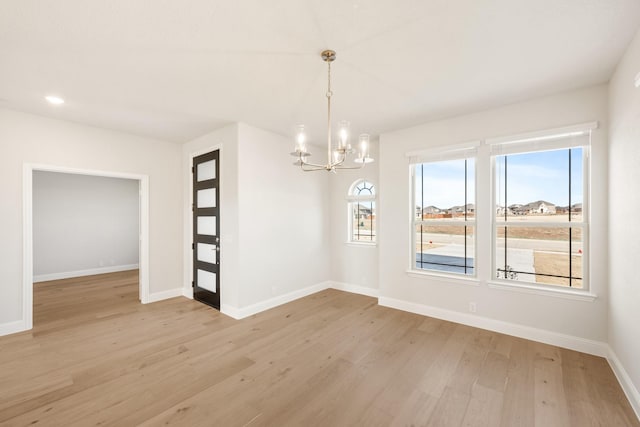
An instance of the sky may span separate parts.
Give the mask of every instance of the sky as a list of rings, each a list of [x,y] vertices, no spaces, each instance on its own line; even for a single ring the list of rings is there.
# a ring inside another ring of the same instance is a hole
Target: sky
[[[416,204],[423,207],[430,206],[435,206],[442,209],[454,206],[461,206],[465,204],[465,160],[460,160],[444,161],[424,164],[424,166],[417,165],[415,170],[416,174]],[[475,203],[474,187],[473,183],[475,178],[475,163],[473,159],[467,159],[467,203]],[[423,200],[421,194],[425,194]]]
[[[507,186],[506,201],[507,205],[527,203],[542,200],[553,203],[557,206],[567,206],[569,202],[569,149],[511,155],[507,156],[507,169],[506,180]],[[432,205],[441,208],[464,205],[465,159],[424,164],[424,167],[416,166],[416,204],[426,207]],[[583,202],[582,193],[583,184],[582,173],[583,148],[572,148],[571,153],[571,193],[571,204]],[[505,174],[504,170],[505,156],[496,156],[496,203],[502,207],[505,203]],[[467,203],[475,203],[474,192],[475,167],[473,158],[467,161]],[[424,200],[420,197],[423,189],[424,184]]]

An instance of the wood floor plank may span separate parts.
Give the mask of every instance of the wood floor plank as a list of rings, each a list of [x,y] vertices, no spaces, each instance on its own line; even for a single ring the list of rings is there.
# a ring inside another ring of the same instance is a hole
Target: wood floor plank
[[[406,397],[405,403],[400,410],[396,413],[390,425],[395,427],[400,426],[426,426],[428,421],[432,416],[439,399],[423,392],[419,389],[414,389],[412,393]]]
[[[435,397],[440,397],[451,380],[456,369],[460,359],[463,355],[467,342],[471,337],[473,332],[472,328],[461,326],[455,326],[454,331],[442,347],[437,359],[434,362],[422,376],[421,388],[425,393]]]
[[[188,426],[428,426],[565,426],[640,426],[605,359],[487,331],[382,307],[373,298],[332,290],[326,290],[239,321],[199,303],[181,297],[146,305],[139,304],[137,272],[133,271],[39,283],[34,286],[34,330],[0,338],[0,424],[4,426],[44,425],[49,426],[155,426],[159,425]]]
[[[535,404],[535,425],[539,427],[558,427],[570,425],[567,401],[562,376],[562,365],[561,352],[559,348],[540,343],[535,343],[536,355],[534,361],[534,378],[535,384],[534,388]]]
[[[503,392],[497,391],[494,389],[486,387],[476,383],[473,387],[471,392],[471,396],[464,418],[462,422],[462,426],[498,426],[500,423],[500,419],[504,396]]]
[[[490,388],[501,393],[505,390],[508,377],[509,358],[502,354],[491,351],[486,354],[478,380],[478,384],[488,388]]]
[[[432,414],[427,423],[428,426],[461,426],[470,401],[470,394],[466,392],[462,392],[449,387],[445,387],[434,409]]]
[[[507,371],[507,382],[504,395],[504,399],[500,425],[503,427],[509,427],[513,426],[526,427],[533,426],[535,422],[534,391],[535,384],[534,377],[534,357],[535,355],[533,347],[534,343],[521,339],[513,338]]]

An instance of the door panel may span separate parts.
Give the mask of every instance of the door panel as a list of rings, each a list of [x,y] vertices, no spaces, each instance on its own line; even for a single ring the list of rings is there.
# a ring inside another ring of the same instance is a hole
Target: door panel
[[[198,256],[197,260],[205,262],[212,264],[216,264],[217,260],[216,253],[216,245],[209,244],[203,243],[197,243],[197,256]]]
[[[210,189],[205,189],[197,191],[197,208],[205,208],[216,207],[216,188],[208,188]]]
[[[193,197],[194,203],[192,207],[193,213],[193,281],[194,299],[218,309],[220,308],[220,241],[218,233],[220,229],[219,200],[219,150],[193,158]]]
[[[216,236],[217,230],[216,221],[217,223],[217,216],[201,216],[197,218],[196,230],[198,234],[212,236]]]
[[[197,181],[203,181],[213,179],[215,179],[217,175],[216,172],[216,160],[204,161],[198,165],[197,174]]]
[[[217,289],[217,277],[216,273],[212,273],[204,270],[198,270],[198,275],[197,280],[199,287],[214,293],[216,293]]]

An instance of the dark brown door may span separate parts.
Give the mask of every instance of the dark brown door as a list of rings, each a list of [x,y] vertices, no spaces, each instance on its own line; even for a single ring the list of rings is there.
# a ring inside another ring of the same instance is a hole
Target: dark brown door
[[[193,180],[193,245],[193,289],[194,299],[220,310],[220,242],[219,235],[220,229],[219,180],[219,149],[211,152],[194,158],[192,170]]]

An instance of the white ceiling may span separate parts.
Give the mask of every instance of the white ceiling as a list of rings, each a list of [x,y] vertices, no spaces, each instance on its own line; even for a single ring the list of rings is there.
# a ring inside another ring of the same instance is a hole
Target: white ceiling
[[[107,0],[0,0],[0,107],[4,107],[183,143],[229,122],[240,121],[286,135],[293,135],[295,124],[305,123],[315,141],[322,141],[326,133],[326,66],[318,55],[325,48],[337,50],[337,58],[332,67],[334,120],[350,119],[354,131],[375,134],[447,116],[451,116],[607,81],[640,24],[640,0],[369,0]],[[64,107],[49,106],[42,97],[55,93],[67,99]]]

